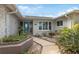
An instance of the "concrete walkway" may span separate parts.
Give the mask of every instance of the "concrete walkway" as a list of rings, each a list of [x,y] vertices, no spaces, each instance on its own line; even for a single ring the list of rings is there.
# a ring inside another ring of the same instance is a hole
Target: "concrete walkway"
[[[49,42],[45,40],[39,38],[33,37],[33,40],[38,43],[43,47],[42,50],[42,54],[60,54],[58,46],[54,43]]]

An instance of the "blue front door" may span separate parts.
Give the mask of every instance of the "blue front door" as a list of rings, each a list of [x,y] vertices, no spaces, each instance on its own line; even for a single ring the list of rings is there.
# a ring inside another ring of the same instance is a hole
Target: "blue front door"
[[[32,22],[27,22],[29,21],[25,22],[24,23],[24,32],[31,33],[32,33],[33,29],[32,28]]]
[[[24,22],[24,32],[29,32],[29,23],[28,22]]]

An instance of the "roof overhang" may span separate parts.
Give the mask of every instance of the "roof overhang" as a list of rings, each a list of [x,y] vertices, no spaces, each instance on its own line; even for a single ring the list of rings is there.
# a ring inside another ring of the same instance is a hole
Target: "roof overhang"
[[[47,20],[45,19],[49,20],[53,20],[53,17],[47,17],[35,16],[25,16],[25,20],[41,20],[39,19],[43,20]]]
[[[7,13],[14,14],[18,17],[19,17],[20,21],[21,19],[22,21],[23,17],[18,9],[15,4],[5,4],[5,7],[9,9],[10,11]]]
[[[9,10],[14,11],[18,8],[15,7],[17,6],[13,4],[4,4],[4,6],[6,6]]]
[[[54,20],[65,17],[69,15],[70,15],[74,14],[79,13],[79,10],[74,10],[70,12],[68,12],[62,15],[55,18],[54,19]]]

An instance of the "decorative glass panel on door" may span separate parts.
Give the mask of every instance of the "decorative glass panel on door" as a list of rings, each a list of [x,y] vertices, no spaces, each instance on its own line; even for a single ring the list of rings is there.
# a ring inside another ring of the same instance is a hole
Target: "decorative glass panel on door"
[[[29,23],[28,22],[24,22],[24,30],[25,32],[29,32]]]

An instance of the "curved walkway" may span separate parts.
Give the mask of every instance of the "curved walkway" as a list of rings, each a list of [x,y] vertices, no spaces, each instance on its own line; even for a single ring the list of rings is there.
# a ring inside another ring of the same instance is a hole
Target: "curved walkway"
[[[45,40],[35,37],[33,37],[33,41],[34,41],[42,45],[43,49],[42,47],[42,52],[40,53],[45,54],[60,54],[58,46],[54,43],[49,42]]]

